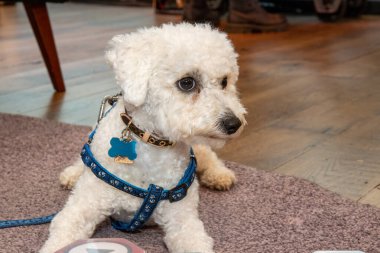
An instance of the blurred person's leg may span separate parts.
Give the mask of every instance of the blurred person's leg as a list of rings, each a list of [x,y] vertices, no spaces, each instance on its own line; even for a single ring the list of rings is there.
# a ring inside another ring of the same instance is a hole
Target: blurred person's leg
[[[227,10],[227,0],[185,0],[183,16],[183,20],[193,23],[210,23],[216,26],[219,24],[220,18]]]
[[[231,1],[223,0],[185,0],[184,11],[183,17],[185,21],[196,23],[201,23],[206,22],[214,25],[218,25],[221,17],[228,9],[227,30],[231,32],[271,31],[280,31],[285,29],[287,25],[286,18],[282,15],[269,13],[262,8],[258,0],[229,0]]]

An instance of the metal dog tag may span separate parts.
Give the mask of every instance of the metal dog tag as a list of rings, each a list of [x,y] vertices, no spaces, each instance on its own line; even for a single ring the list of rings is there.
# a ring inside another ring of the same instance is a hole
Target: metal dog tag
[[[118,156],[114,158],[114,161],[118,163],[131,164],[135,163],[127,157]]]

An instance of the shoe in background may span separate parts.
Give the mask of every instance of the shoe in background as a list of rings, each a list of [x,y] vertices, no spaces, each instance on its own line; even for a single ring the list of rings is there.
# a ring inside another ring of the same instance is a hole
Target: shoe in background
[[[285,16],[278,14],[273,14],[268,12],[262,8],[258,0],[230,0],[229,7],[229,12],[228,17],[227,24],[225,29],[229,32],[264,32],[281,31],[285,30],[288,24]]]

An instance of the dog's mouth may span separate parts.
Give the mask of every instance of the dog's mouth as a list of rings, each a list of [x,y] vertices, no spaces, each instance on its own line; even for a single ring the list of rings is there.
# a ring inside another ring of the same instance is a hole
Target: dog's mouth
[[[231,134],[227,134],[223,132],[211,133],[202,135],[202,137],[216,140],[220,140],[227,141],[234,138],[238,137],[241,133],[242,131],[242,127],[235,132],[236,133]]]
[[[216,134],[206,134],[201,136],[202,137],[206,139],[208,139],[220,141],[226,141],[233,138],[233,136],[221,134],[222,135]]]
[[[222,132],[223,131],[214,131],[199,133],[187,138],[186,138],[185,142],[189,144],[189,145],[200,144],[207,145],[211,146],[215,148],[220,148],[224,146],[226,142],[240,135],[241,131],[241,129],[240,129],[235,133],[230,135]]]
[[[229,136],[225,136],[221,137],[223,136],[209,135],[204,135],[206,136],[202,136],[205,138],[219,140],[224,140],[229,139]]]
[[[190,138],[185,141],[186,143],[192,146],[193,145],[198,144],[210,146],[217,149],[223,147],[227,139],[217,135],[209,135],[203,134],[205,135],[200,135],[194,136]]]

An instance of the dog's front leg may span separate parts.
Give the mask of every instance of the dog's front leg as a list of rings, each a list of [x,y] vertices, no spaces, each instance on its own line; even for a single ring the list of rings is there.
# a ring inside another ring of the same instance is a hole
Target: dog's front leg
[[[70,166],[66,167],[60,174],[59,179],[62,186],[68,189],[72,189],[74,187],[85,168],[85,166],[80,158],[77,161]]]
[[[92,191],[95,188],[77,187],[69,198],[69,199],[65,206],[57,215],[53,220],[50,226],[49,233],[49,237],[40,251],[40,253],[52,253],[61,248],[79,239],[85,239],[90,237],[93,233],[97,224],[103,221],[110,213],[105,204],[106,201],[99,201],[96,194]]]
[[[186,197],[178,202],[171,203],[169,202],[164,202],[155,215],[155,220],[163,229],[165,233],[164,241],[170,253],[213,253],[213,240],[206,232],[203,223],[199,218],[198,211],[198,204],[199,200],[198,191],[198,182],[194,181],[193,185],[190,188]]]
[[[210,147],[203,145],[196,145],[192,148],[194,148],[195,155],[197,159],[198,166],[197,170],[197,174],[200,180],[201,184],[212,189],[223,190],[227,190],[231,188],[236,181],[236,178],[234,172],[227,168],[224,164],[211,149]]]

